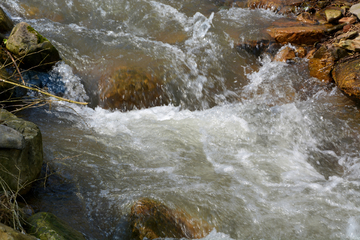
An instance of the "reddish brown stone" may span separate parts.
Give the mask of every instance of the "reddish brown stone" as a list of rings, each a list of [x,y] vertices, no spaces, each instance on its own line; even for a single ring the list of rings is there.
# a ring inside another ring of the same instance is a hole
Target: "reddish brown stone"
[[[352,24],[356,22],[356,18],[354,17],[344,17],[340,19],[339,22],[339,23],[343,23]]]
[[[359,102],[360,100],[360,58],[356,58],[342,63],[337,64],[332,72],[332,76],[335,82],[340,89],[349,96]]]
[[[351,29],[351,25],[349,24],[345,25],[343,28],[343,32],[346,33]]]
[[[195,219],[182,211],[170,209],[160,202],[146,198],[138,201],[132,206],[130,216],[130,227],[133,239],[144,239],[145,237],[149,239],[162,238],[180,238],[197,239],[205,237],[210,232],[213,227],[203,221]]]
[[[278,27],[274,26],[267,29],[267,31],[273,39],[274,38],[277,42],[284,44],[291,43],[300,45],[303,44],[313,45],[316,42],[322,41],[321,40],[325,35],[326,27],[321,25],[302,25],[300,24],[296,26],[286,27]]]
[[[324,46],[323,46],[319,48],[309,60],[309,67],[310,75],[319,79],[323,81],[328,82],[332,81],[331,75],[330,74],[332,69],[334,65],[335,60],[330,51],[328,51],[326,47]]]

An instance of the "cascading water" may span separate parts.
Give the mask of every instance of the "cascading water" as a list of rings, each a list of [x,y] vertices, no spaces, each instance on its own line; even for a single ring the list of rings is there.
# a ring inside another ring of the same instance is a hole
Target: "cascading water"
[[[206,239],[356,239],[360,237],[360,184],[359,180],[360,112],[337,88],[309,77],[303,61],[292,65],[271,61],[266,55],[260,59],[244,51],[237,51],[234,46],[235,41],[261,38],[263,29],[272,21],[282,17],[268,11],[232,8],[219,11],[210,0],[183,1],[111,0],[62,0],[46,1],[4,0],[1,5],[16,22],[26,21],[54,43],[65,61],[58,64],[49,75],[49,82],[61,81],[66,89],[65,96],[77,100],[89,100],[91,107],[82,107],[63,103],[47,108],[39,108],[26,113],[25,117],[39,125],[43,135],[45,156],[50,166],[61,176],[51,182],[49,190],[38,190],[37,201],[42,211],[50,211],[65,219],[90,239],[124,239],[126,218],[132,204],[143,196],[160,200],[171,207],[178,207],[213,224],[216,228]],[[171,105],[125,112],[105,110],[98,106],[98,80],[111,73],[119,66],[139,66],[145,69],[155,69],[169,84],[166,90],[173,100]]]

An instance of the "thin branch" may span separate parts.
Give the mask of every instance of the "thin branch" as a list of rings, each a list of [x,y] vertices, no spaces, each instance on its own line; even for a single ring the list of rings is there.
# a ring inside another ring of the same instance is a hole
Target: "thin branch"
[[[43,94],[47,96],[53,97],[62,101],[64,101],[77,104],[83,105],[87,105],[89,103],[84,102],[80,102],[71,100],[65,98],[59,97],[55,95],[49,93],[40,89],[35,88],[20,84],[5,80],[0,78],[0,81],[10,84],[20,87],[25,88],[29,90],[32,90]]]
[[[25,82],[19,69],[16,63],[16,62],[9,51],[5,48],[4,49],[7,54],[11,59],[16,69],[19,74],[22,81],[23,85],[25,85]]]

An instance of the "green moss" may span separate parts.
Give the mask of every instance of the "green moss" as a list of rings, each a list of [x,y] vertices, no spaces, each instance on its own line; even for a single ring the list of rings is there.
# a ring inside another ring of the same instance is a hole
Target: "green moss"
[[[38,41],[38,43],[43,43],[41,42],[50,41],[44,37],[33,28],[30,26],[27,27],[27,28],[29,32],[36,34]]]

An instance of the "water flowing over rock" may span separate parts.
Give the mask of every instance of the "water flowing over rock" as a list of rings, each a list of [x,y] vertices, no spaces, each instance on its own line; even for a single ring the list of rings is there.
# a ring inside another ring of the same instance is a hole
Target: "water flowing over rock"
[[[332,69],[334,65],[335,60],[330,51],[324,46],[323,46],[319,48],[309,60],[309,65],[310,75],[324,81],[328,82],[332,81],[331,75],[330,74]]]
[[[0,33],[5,33],[11,31],[14,26],[14,23],[12,21],[3,10],[0,6]]]
[[[71,227],[64,221],[56,217],[53,213],[41,212],[34,215],[27,220],[29,224],[29,228],[28,232],[33,235],[40,239],[69,240],[85,240],[85,237],[79,232],[75,230]]]
[[[130,217],[132,235],[133,239],[141,239],[146,238],[150,239],[161,238],[185,238],[196,239],[204,237],[212,230],[209,225],[193,218],[181,211],[177,210],[173,210],[161,203],[157,201],[145,198],[138,201],[132,207]]]
[[[34,236],[24,234],[17,231],[13,229],[12,228],[0,223],[0,239],[5,240],[37,240],[37,238],[33,237]]]
[[[5,180],[10,188],[15,191],[20,190],[20,194],[24,194],[30,190],[31,184],[38,177],[40,173],[43,160],[42,139],[40,129],[35,124],[18,118],[14,115],[5,110],[0,109],[0,125],[1,123],[0,133],[2,136],[0,140],[0,177]]]
[[[358,56],[358,58],[336,64],[333,71],[332,72],[332,76],[335,82],[340,89],[349,96],[353,99],[358,102],[360,102],[360,74],[359,76],[360,68],[360,59]]]
[[[48,71],[61,59],[57,50],[51,43],[28,24],[24,22],[20,22],[22,23],[17,24],[12,31],[6,44],[6,48],[13,54],[18,58],[23,58],[20,66],[23,68],[36,68],[37,70]]]
[[[164,81],[153,73],[145,72],[140,69],[130,69],[122,67],[114,73],[110,79],[102,79],[99,84],[101,101],[104,108],[117,109],[125,111],[135,108],[145,108],[169,104],[169,100],[164,91]]]

